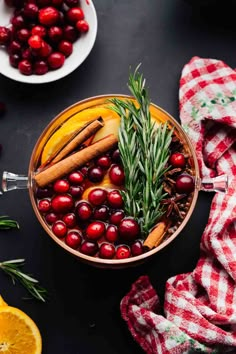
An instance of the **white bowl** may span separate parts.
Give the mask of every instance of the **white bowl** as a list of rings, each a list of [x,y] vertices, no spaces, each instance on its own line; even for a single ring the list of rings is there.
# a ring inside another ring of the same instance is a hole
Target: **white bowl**
[[[0,47],[0,73],[5,76],[16,81],[27,83],[36,84],[45,83],[55,81],[64,77],[74,71],[78,67],[82,64],[82,63],[87,57],[91,51],[94,45],[97,33],[97,16],[95,8],[92,0],[82,0],[80,5],[84,12],[86,21],[89,23],[89,31],[81,36],[77,41],[73,43],[73,52],[65,61],[64,65],[60,68],[56,70],[50,71],[43,75],[33,75],[27,76],[20,73],[17,69],[12,67],[9,63],[9,57],[5,49]],[[0,0],[0,26],[6,26],[10,23],[10,19],[12,15],[12,9],[8,8],[4,3],[4,0]]]

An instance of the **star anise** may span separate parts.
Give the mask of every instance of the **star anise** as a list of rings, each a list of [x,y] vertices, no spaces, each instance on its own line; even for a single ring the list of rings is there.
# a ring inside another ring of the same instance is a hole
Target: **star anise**
[[[176,195],[170,198],[164,199],[161,202],[161,204],[166,206],[167,210],[166,211],[166,217],[168,218],[173,212],[181,219],[185,218],[181,211],[178,205],[178,202],[187,196],[185,195],[187,194],[178,194],[180,195]]]
[[[175,180],[171,177],[182,170],[181,168],[173,168],[169,170],[164,174],[163,185],[163,187],[164,191],[170,195],[173,195],[175,192]]]
[[[183,144],[181,143],[181,139],[174,134],[172,136],[172,140],[170,145],[170,149],[172,153],[178,151],[182,151],[183,147]]]

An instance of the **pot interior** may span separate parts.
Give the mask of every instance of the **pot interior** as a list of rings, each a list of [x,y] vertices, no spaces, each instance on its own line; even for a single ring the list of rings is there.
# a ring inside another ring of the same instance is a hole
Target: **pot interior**
[[[85,112],[89,109],[95,109],[98,107],[107,107],[108,103],[107,100],[114,97],[117,97],[121,99],[133,99],[132,97],[123,95],[106,95],[93,97],[79,102],[69,107],[55,117],[46,127],[38,139],[32,153],[29,165],[28,175],[29,181],[29,194],[34,211],[39,221],[49,236],[58,244],[71,254],[86,262],[99,267],[104,267],[117,268],[136,264],[142,262],[148,257],[153,255],[173,241],[176,236],[180,233],[188,221],[196,204],[198,192],[198,188],[196,188],[192,194],[189,208],[184,219],[173,234],[162,241],[160,245],[149,251],[138,256],[120,260],[116,259],[103,259],[86,255],[69,247],[64,242],[54,235],[50,227],[45,222],[37,207],[37,201],[35,195],[35,187],[34,176],[40,164],[40,161],[43,149],[48,140],[56,131],[60,127],[68,120],[79,112]],[[195,152],[188,137],[178,122],[169,114],[161,108],[151,102],[150,110],[152,116],[156,121],[163,122],[161,123],[168,121],[171,127],[174,127],[175,133],[176,135],[182,143],[188,156],[188,162],[191,167],[191,173],[197,182],[199,179],[199,171]]]

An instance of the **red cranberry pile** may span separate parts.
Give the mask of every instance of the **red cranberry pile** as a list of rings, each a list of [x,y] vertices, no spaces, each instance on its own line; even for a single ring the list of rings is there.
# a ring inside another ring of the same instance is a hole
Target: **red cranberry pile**
[[[120,159],[119,150],[117,149],[99,157],[94,161],[58,180],[46,188],[38,188],[36,195],[38,208],[45,221],[56,237],[60,238],[70,247],[77,250],[86,255],[107,259],[123,259],[140,255],[146,251],[141,238],[140,227],[137,221],[125,213],[121,190],[126,180]],[[167,215],[174,223],[174,229],[167,230],[167,238],[180,224],[189,207],[189,201],[194,188],[194,181],[182,147],[179,151],[172,151],[169,160],[169,171],[162,181],[171,185],[166,190],[167,198],[163,199]]]
[[[86,255],[107,259],[122,259],[142,254],[144,251],[140,237],[140,229],[138,223],[132,218],[126,215],[123,209],[123,201],[120,188],[124,183],[124,173],[120,162],[118,149],[98,158],[90,164],[72,172],[64,178],[56,180],[53,184],[46,188],[38,188],[36,195],[38,208],[48,226],[50,227],[55,236],[63,240],[70,247],[77,250]],[[105,178],[109,180],[111,184],[118,188],[104,188],[102,183]],[[84,197],[86,189],[86,200]]]
[[[73,44],[81,35],[89,30],[89,26],[85,18],[83,10],[79,5],[79,0],[4,0],[7,5],[14,8],[14,12],[10,22],[12,26],[6,27],[0,26],[0,45],[5,46],[9,55],[9,61],[11,66],[18,69],[23,75],[33,75],[31,74],[41,75],[45,74],[49,71],[58,69],[63,66],[65,59],[70,56],[73,51]]]

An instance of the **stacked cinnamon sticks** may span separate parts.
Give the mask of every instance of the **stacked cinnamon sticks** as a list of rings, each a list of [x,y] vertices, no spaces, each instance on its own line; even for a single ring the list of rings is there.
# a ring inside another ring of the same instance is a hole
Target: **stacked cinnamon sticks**
[[[66,143],[62,149],[58,152],[56,156],[49,160],[43,170],[36,173],[34,177],[35,181],[39,187],[44,187],[49,184],[69,173],[75,169],[84,165],[88,162],[108,151],[114,147],[115,147],[118,141],[117,137],[113,134],[111,134],[93,144],[89,145],[83,149],[74,153],[71,153],[81,144],[82,144],[95,134],[98,130],[104,126],[104,122],[101,116],[99,118],[93,121],[88,124],[81,130],[70,141]]]

